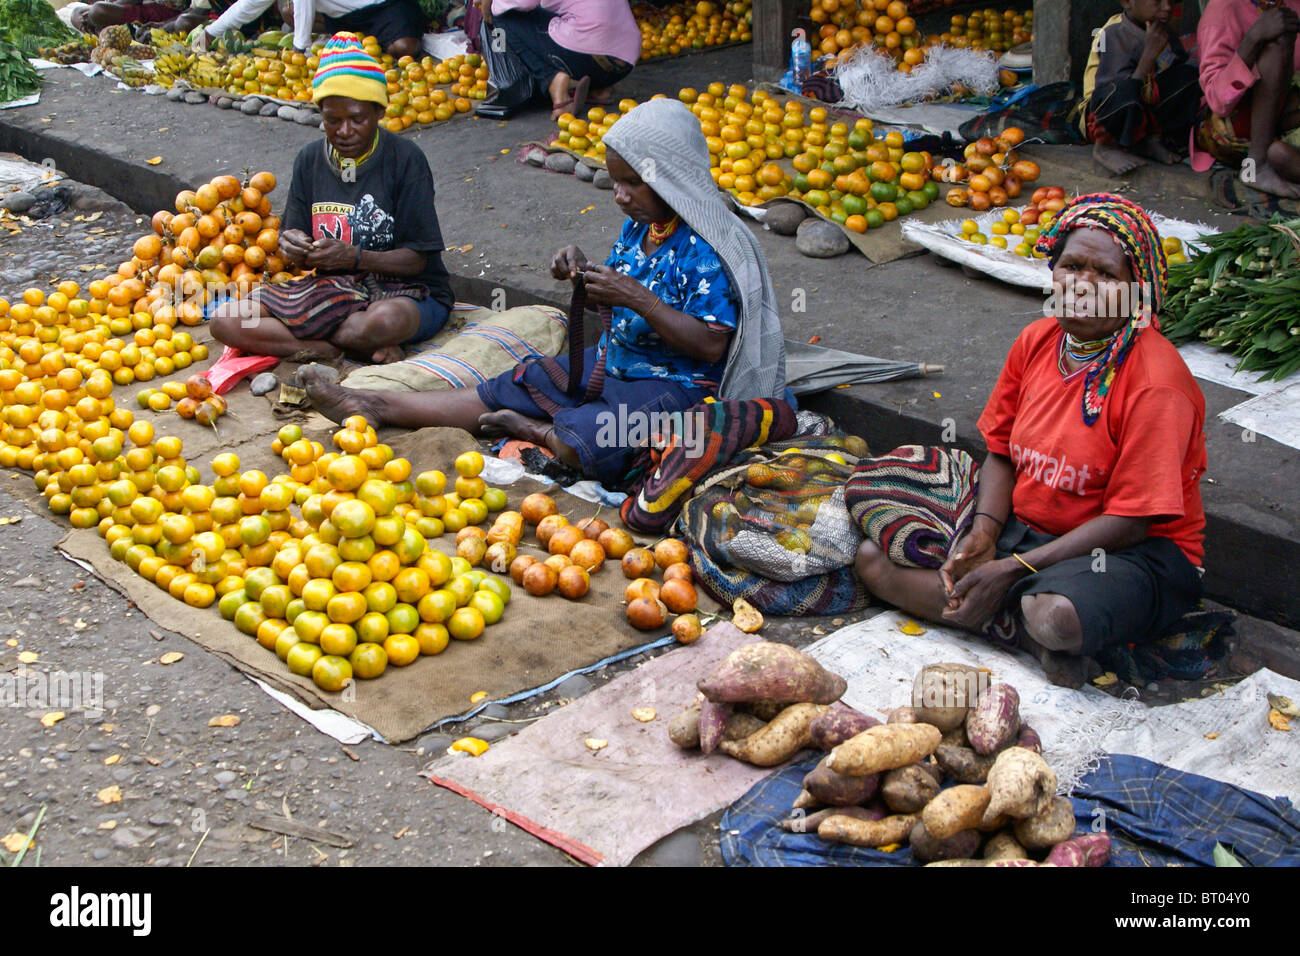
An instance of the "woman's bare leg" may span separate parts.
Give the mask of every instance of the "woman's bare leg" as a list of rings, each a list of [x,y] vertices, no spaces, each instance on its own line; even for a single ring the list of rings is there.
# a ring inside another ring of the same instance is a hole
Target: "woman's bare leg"
[[[872,594],[912,615],[937,623],[955,626],[943,617],[948,601],[938,570],[907,568],[895,564],[881,548],[870,540],[865,540],[859,548],[855,562],[855,569],[858,577]]]
[[[548,448],[560,461],[574,469],[581,469],[581,461],[577,451],[559,439],[555,432],[553,422],[528,417],[509,408],[485,413],[478,419],[482,434],[489,436],[503,435]]]
[[[1300,186],[1288,181],[1270,162],[1270,151],[1278,140],[1279,122],[1285,107],[1294,72],[1294,36],[1286,34],[1266,45],[1257,58],[1256,65],[1260,78],[1251,91],[1251,124],[1247,165],[1243,164],[1242,181],[1258,190],[1285,198],[1300,198]]]
[[[364,361],[382,364],[401,360],[403,353],[401,345],[414,337],[420,324],[419,308],[415,300],[404,296],[375,301],[365,309],[351,314],[331,335],[329,341],[342,350],[360,356]]]

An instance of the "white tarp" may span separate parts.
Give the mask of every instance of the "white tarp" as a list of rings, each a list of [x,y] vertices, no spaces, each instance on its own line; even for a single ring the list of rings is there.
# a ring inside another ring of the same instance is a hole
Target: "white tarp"
[[[1037,662],[1024,653],[1002,651],[970,635],[928,624],[924,635],[908,636],[898,629],[908,618],[893,610],[839,630],[804,649],[828,668],[849,680],[844,703],[874,716],[891,707],[910,705],[913,677],[926,664],[949,660],[989,669],[992,681],[1010,683],[1020,693],[1022,718],[1036,729],[1044,742],[1044,754],[1065,789],[1072,788],[1103,753],[1130,754],[1268,795],[1300,800],[1300,751],[1295,734],[1270,728],[1266,691],[1300,700],[1300,682],[1264,669],[1212,696],[1174,705],[1147,707],[1131,690],[1121,701],[1090,685],[1074,691],[1048,684]]]

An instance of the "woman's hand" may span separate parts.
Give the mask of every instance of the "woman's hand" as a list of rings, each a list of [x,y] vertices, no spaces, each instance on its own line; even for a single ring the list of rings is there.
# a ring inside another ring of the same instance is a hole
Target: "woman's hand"
[[[995,559],[996,551],[996,538],[978,528],[974,528],[956,543],[940,570],[940,575],[945,591],[950,596],[950,607],[956,607],[954,596],[955,586],[968,575],[981,566]]]
[[[660,300],[636,280],[606,265],[588,265],[583,272],[589,302],[612,307],[625,307],[637,312],[644,318]]]
[[[998,611],[1009,589],[1024,572],[1022,566],[1012,558],[984,562],[961,578],[952,589],[949,607],[943,611],[943,617],[961,627],[976,631]]]
[[[279,243],[279,250],[282,256],[292,262],[297,263],[304,261],[312,250],[312,240],[304,231],[293,229],[281,233]]]
[[[492,11],[492,0],[477,0],[477,5],[480,11],[483,20],[487,25],[492,26],[493,22]]]
[[[326,238],[315,240],[305,258],[305,264],[314,268],[335,271],[352,270],[356,268],[358,257],[358,249],[354,246],[336,239]]]
[[[553,258],[551,266],[551,273],[554,278],[560,280],[574,280],[588,267],[588,259],[576,245],[571,245],[559,249]]]

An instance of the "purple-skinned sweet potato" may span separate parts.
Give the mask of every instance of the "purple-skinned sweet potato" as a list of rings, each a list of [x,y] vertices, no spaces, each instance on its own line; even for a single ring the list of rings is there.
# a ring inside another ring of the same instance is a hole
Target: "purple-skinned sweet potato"
[[[879,786],[879,774],[874,774],[863,777],[856,777],[837,773],[826,766],[830,755],[826,755],[803,779],[803,788],[824,806],[850,806],[864,804],[876,794]]]
[[[911,830],[909,841],[913,856],[918,862],[925,863],[948,859],[965,859],[973,857],[980,845],[980,834],[972,829],[963,830],[945,839],[939,839],[930,834],[922,819]]]
[[[1031,750],[1036,753],[1042,754],[1042,743],[1041,738],[1037,732],[1030,726],[1022,723],[1014,745],[1020,747]]]
[[[881,724],[878,719],[862,714],[840,702],[835,702],[829,710],[814,721],[811,730],[812,745],[820,750],[828,751],[866,729]]]
[[[996,756],[983,756],[968,747],[949,746],[941,743],[936,749],[935,757],[943,771],[959,783],[966,784],[981,784],[986,781],[988,773],[994,762]]]
[[[1019,695],[1013,686],[1001,683],[990,686],[966,717],[966,733],[971,747],[977,754],[984,755],[994,754],[1014,741],[1019,730]]]
[[[727,721],[732,711],[732,704],[714,702],[706,697],[701,706],[698,722],[698,732],[700,749],[705,754],[710,754],[718,748],[724,737]]]
[[[794,703],[830,704],[839,699],[847,688],[845,679],[827,671],[812,657],[784,644],[765,641],[743,646],[734,651],[706,678],[699,682],[698,689],[710,700],[723,703],[737,703],[754,700]]]
[[[921,762],[889,771],[883,775],[881,789],[882,798],[888,807],[895,813],[919,813],[930,800],[939,792],[940,782]]]
[[[1062,867],[1102,867],[1109,861],[1111,849],[1110,838],[1105,834],[1088,834],[1057,844],[1048,855],[1045,863]]]

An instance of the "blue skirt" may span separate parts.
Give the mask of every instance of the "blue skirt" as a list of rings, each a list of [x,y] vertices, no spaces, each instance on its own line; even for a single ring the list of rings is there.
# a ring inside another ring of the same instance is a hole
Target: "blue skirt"
[[[583,405],[557,388],[537,361],[531,360],[477,386],[478,396],[490,410],[510,409],[532,419],[553,420],[556,436],[578,454],[584,473],[609,487],[620,487],[651,434],[657,431],[668,414],[683,412],[704,400],[710,393],[707,389],[684,386],[674,382],[655,379],[623,380],[607,374],[600,396]],[[534,401],[525,385],[535,388],[562,408],[553,418],[541,409]],[[584,351],[582,388],[584,389],[597,360],[594,346]],[[560,356],[556,361],[568,372],[568,356]]]

